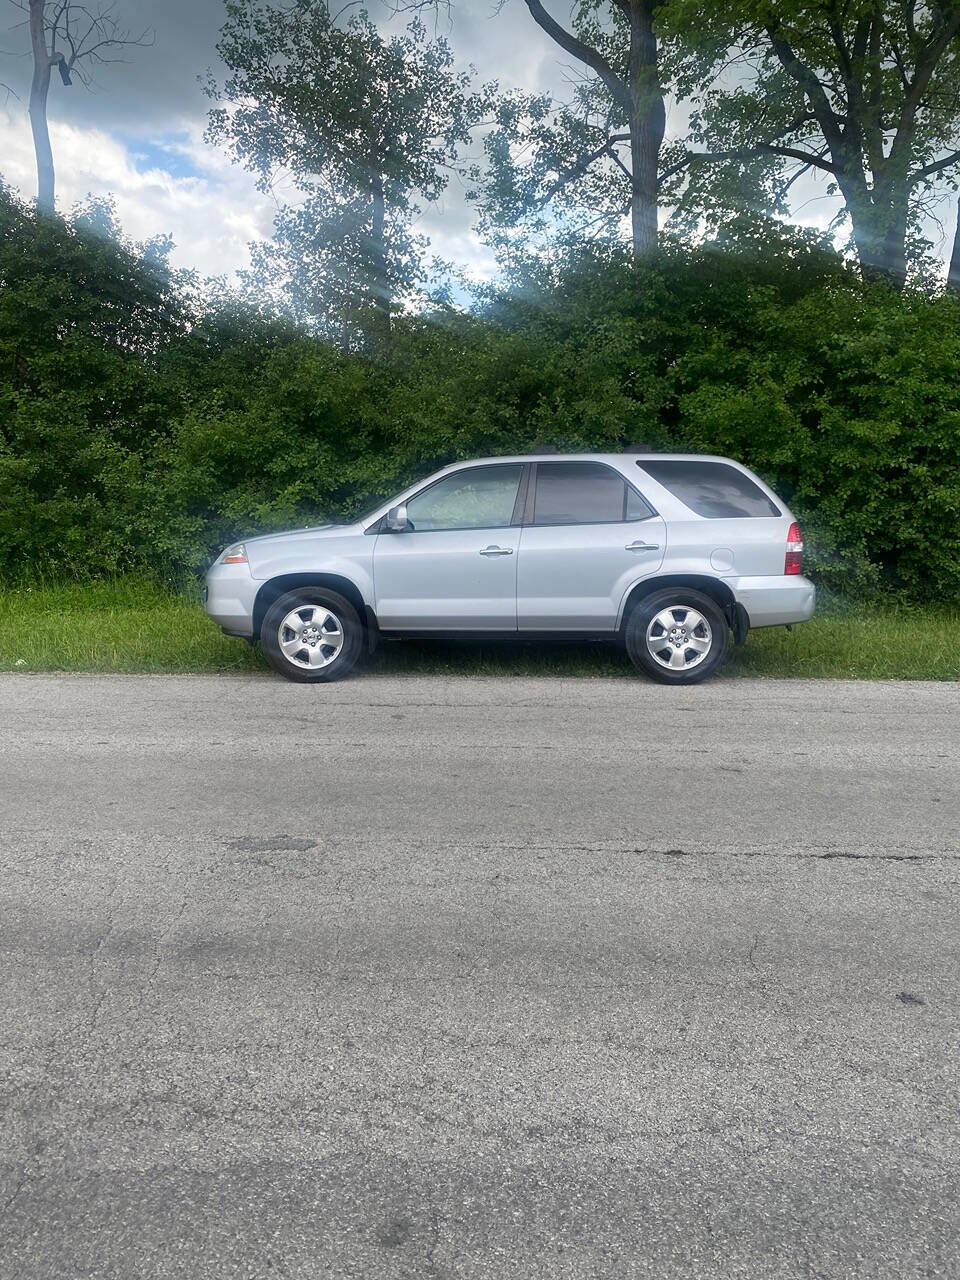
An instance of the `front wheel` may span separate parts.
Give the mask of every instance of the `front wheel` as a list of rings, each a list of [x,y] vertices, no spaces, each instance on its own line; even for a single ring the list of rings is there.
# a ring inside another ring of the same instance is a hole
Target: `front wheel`
[[[660,590],[642,599],[631,612],[625,628],[625,641],[628,654],[636,667],[655,680],[670,684],[691,684],[704,680],[720,667],[726,656],[729,640],[729,626],[718,605],[709,597],[693,589],[679,587]]]
[[[354,606],[338,593],[321,588],[305,587],[282,595],[270,605],[263,620],[260,633],[261,649],[269,664],[287,679],[300,682],[329,682],[342,678],[353,668],[362,651],[364,634],[362,624]]]

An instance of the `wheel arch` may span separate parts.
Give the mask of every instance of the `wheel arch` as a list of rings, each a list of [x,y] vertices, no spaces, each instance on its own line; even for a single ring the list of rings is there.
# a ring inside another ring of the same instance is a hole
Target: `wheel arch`
[[[626,596],[621,611],[619,630],[623,630],[632,612],[643,599],[657,591],[672,587],[687,587],[700,591],[715,601],[732,628],[736,628],[736,599],[732,590],[723,580],[709,575],[687,574],[667,574],[644,579],[633,587]]]
[[[253,609],[253,639],[258,641],[263,620],[271,604],[283,594],[301,587],[324,587],[341,595],[351,603],[357,611],[366,634],[368,646],[376,626],[376,621],[356,583],[343,575],[329,573],[296,572],[269,578],[258,590]]]

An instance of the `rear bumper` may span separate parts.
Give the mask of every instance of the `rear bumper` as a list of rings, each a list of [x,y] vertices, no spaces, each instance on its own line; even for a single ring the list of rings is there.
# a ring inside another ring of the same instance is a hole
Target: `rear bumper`
[[[208,614],[229,634],[249,638],[253,637],[253,614],[257,591],[264,584],[252,578],[247,564],[216,564],[207,572],[204,606]]]
[[[782,575],[775,577],[760,577],[731,579],[727,580],[738,602],[742,604],[748,616],[751,629],[806,621],[813,615],[815,607],[815,586],[802,575]]]

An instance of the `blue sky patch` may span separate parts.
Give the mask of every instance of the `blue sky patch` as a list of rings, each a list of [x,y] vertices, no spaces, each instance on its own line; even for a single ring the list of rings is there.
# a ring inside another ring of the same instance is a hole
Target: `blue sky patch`
[[[140,172],[162,170],[174,178],[200,177],[202,173],[188,150],[189,140],[187,134],[173,134],[147,138],[118,132],[117,136],[123,143],[135,168]]]

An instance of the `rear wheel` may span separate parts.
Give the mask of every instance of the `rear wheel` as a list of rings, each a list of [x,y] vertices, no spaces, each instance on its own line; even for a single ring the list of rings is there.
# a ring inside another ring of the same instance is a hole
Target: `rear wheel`
[[[338,593],[322,588],[306,587],[284,594],[270,605],[262,623],[260,637],[262,651],[270,665],[287,679],[300,682],[332,682],[348,674],[360,656],[363,644],[363,626],[354,606]]]
[[[709,596],[690,588],[677,587],[660,590],[642,599],[632,611],[625,627],[625,640],[627,651],[635,666],[657,681],[670,684],[691,684],[704,680],[720,667],[726,656],[729,640],[728,623],[718,605]]]

